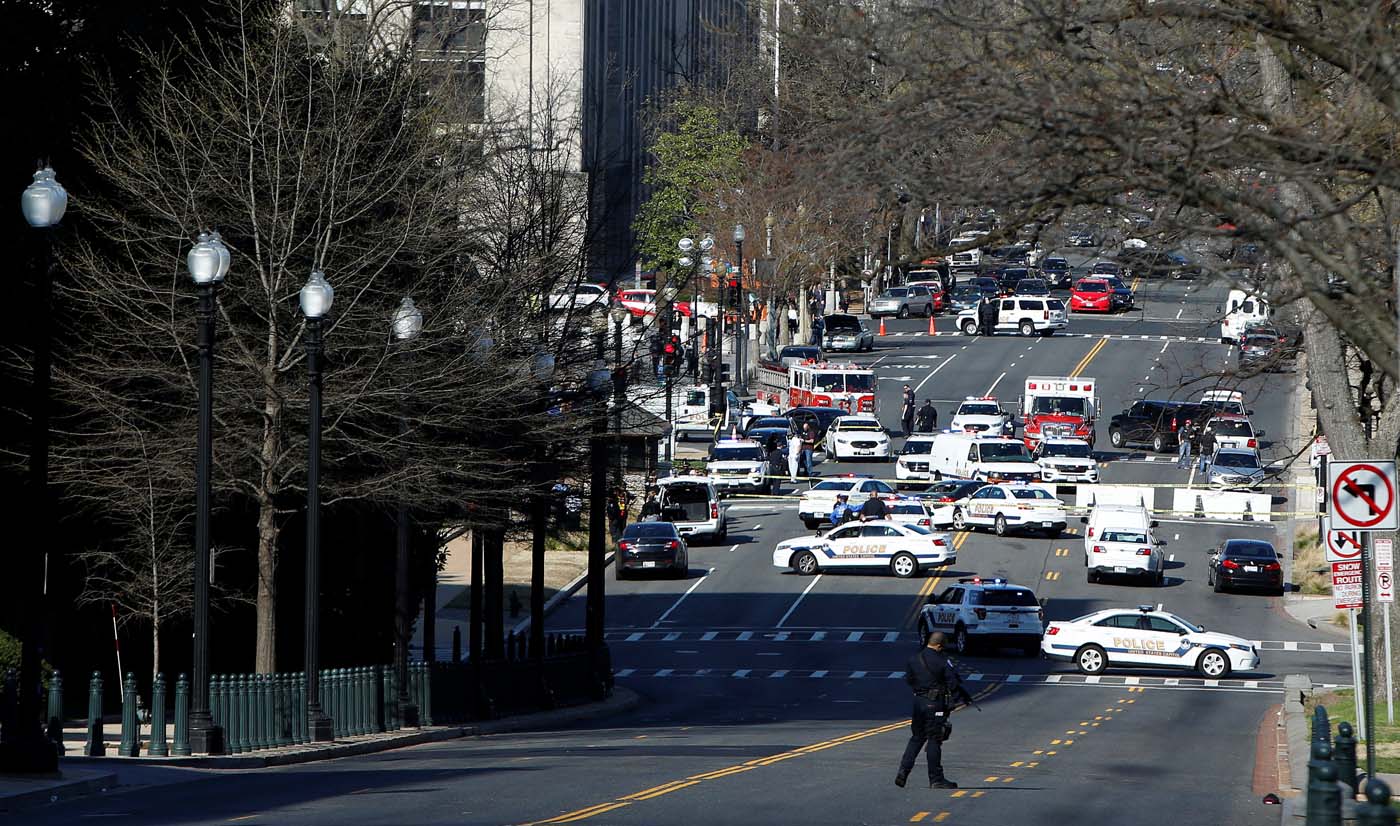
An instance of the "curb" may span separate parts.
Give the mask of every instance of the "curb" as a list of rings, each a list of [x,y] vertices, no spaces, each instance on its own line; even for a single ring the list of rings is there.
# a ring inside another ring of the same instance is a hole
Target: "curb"
[[[588,575],[587,567],[577,576],[547,600],[544,606],[544,617],[548,617],[586,583]],[[518,636],[524,633],[530,626],[531,618],[527,617],[513,627],[510,633]],[[613,562],[615,551],[608,551],[604,557],[603,568],[605,569]]]
[[[0,813],[14,813],[61,801],[101,792],[117,785],[118,776],[114,773],[103,773],[79,780],[7,796],[0,798]]]
[[[437,727],[408,734],[355,742],[340,742],[283,753],[172,758],[148,758],[72,757],[63,759],[66,763],[91,766],[110,764],[112,760],[120,760],[120,765],[131,764],[228,770],[256,769],[329,760],[457,739],[526,731],[553,729],[574,723],[596,719],[635,709],[641,702],[640,694],[621,686],[615,686],[611,696],[602,701],[519,715],[469,725]]]

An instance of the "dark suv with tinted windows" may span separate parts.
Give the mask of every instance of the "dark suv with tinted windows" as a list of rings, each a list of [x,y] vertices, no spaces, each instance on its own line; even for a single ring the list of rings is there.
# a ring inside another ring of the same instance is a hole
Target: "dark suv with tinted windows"
[[[1202,424],[1211,413],[1205,405],[1175,401],[1145,399],[1134,402],[1131,407],[1112,417],[1109,427],[1110,441],[1114,447],[1123,447],[1134,444],[1150,445],[1153,450],[1160,453],[1169,451],[1179,446],[1178,433],[1187,420]]]

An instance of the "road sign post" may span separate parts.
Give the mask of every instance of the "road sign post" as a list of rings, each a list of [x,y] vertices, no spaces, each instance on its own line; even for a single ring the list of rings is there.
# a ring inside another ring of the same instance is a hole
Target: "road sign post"
[[[1390,610],[1394,597],[1393,566],[1393,537],[1376,537],[1373,548],[1376,572],[1376,594],[1382,609],[1382,625],[1384,637],[1386,695],[1388,724],[1394,725],[1394,696],[1390,618]]]

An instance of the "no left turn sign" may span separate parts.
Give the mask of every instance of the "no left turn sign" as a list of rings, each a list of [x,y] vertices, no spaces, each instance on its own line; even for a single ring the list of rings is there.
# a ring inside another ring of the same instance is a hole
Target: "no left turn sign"
[[[1357,461],[1333,461],[1328,464],[1330,503],[1330,514],[1335,529],[1375,531],[1394,531],[1397,527],[1395,502],[1396,480],[1396,463],[1392,461],[1361,460]]]

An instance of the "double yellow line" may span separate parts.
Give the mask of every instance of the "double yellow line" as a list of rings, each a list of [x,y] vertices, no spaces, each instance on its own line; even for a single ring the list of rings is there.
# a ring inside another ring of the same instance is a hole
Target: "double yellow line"
[[[1089,351],[1069,372],[1069,377],[1075,377],[1080,375],[1081,373],[1103,348],[1109,340],[1108,338],[1101,338]]]
[[[928,597],[933,594],[942,580],[942,575],[927,577],[918,589],[915,601],[900,627],[905,628],[917,627],[919,616],[923,606],[927,603]],[[956,553],[967,540],[970,532],[965,531],[957,534],[954,538],[952,544],[952,548]]]

